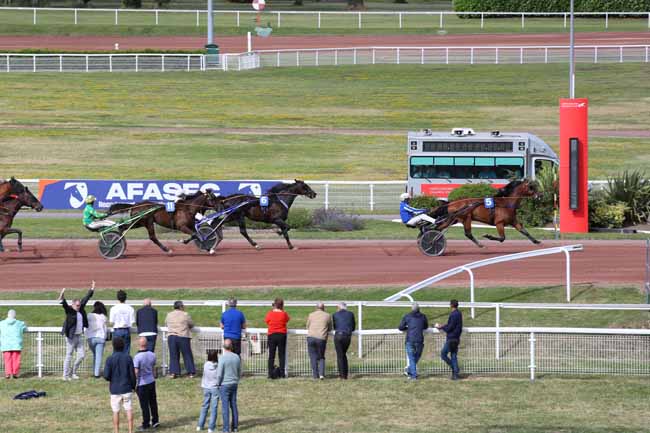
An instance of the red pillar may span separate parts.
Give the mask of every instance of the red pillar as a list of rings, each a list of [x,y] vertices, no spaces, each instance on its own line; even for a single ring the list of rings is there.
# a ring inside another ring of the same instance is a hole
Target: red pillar
[[[560,99],[560,193],[559,197],[560,217],[560,233],[587,233],[589,228],[588,219],[588,99]]]

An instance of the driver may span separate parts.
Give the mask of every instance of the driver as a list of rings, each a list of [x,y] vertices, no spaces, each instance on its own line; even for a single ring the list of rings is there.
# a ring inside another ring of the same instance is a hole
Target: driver
[[[91,230],[95,230],[104,227],[109,227],[115,225],[114,221],[104,219],[109,215],[95,210],[94,205],[96,198],[92,195],[88,195],[85,200],[86,205],[83,212],[83,223],[87,228]]]
[[[436,223],[435,219],[426,214],[427,209],[420,209],[409,206],[410,196],[407,192],[400,195],[400,215],[402,222],[408,226],[414,227],[421,221],[426,221],[434,224]]]

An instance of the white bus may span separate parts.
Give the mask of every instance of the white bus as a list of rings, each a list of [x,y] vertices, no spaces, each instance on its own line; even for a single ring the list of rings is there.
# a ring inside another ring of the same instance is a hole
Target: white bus
[[[545,165],[559,165],[559,159],[551,147],[533,133],[503,133],[496,131],[485,133],[475,133],[472,129],[456,128],[450,132],[436,132],[429,130],[408,133],[408,180],[407,191],[412,196],[427,195],[445,199],[452,190],[464,184],[487,183],[498,189],[514,178],[535,178],[535,174]]]

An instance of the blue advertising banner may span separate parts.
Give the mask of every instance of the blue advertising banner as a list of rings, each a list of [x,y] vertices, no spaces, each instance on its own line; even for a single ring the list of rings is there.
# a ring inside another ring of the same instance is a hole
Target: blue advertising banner
[[[39,198],[45,208],[57,210],[83,209],[85,198],[89,195],[94,195],[97,199],[95,207],[99,209],[106,209],[115,203],[132,203],[147,200],[162,203],[173,202],[180,193],[192,194],[200,190],[212,189],[216,195],[224,196],[238,193],[259,196],[281,181],[232,180],[228,181],[183,181],[171,180],[167,181],[141,180],[118,181],[114,180],[54,180],[40,179],[39,184]]]

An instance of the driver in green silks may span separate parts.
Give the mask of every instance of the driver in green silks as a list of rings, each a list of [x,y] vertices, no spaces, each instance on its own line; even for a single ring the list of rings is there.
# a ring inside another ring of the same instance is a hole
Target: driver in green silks
[[[83,223],[87,228],[91,230],[96,230],[105,227],[109,227],[116,224],[114,221],[104,219],[109,215],[104,213],[99,212],[94,208],[94,204],[96,200],[95,196],[90,195],[85,198],[86,205],[83,212]]]

